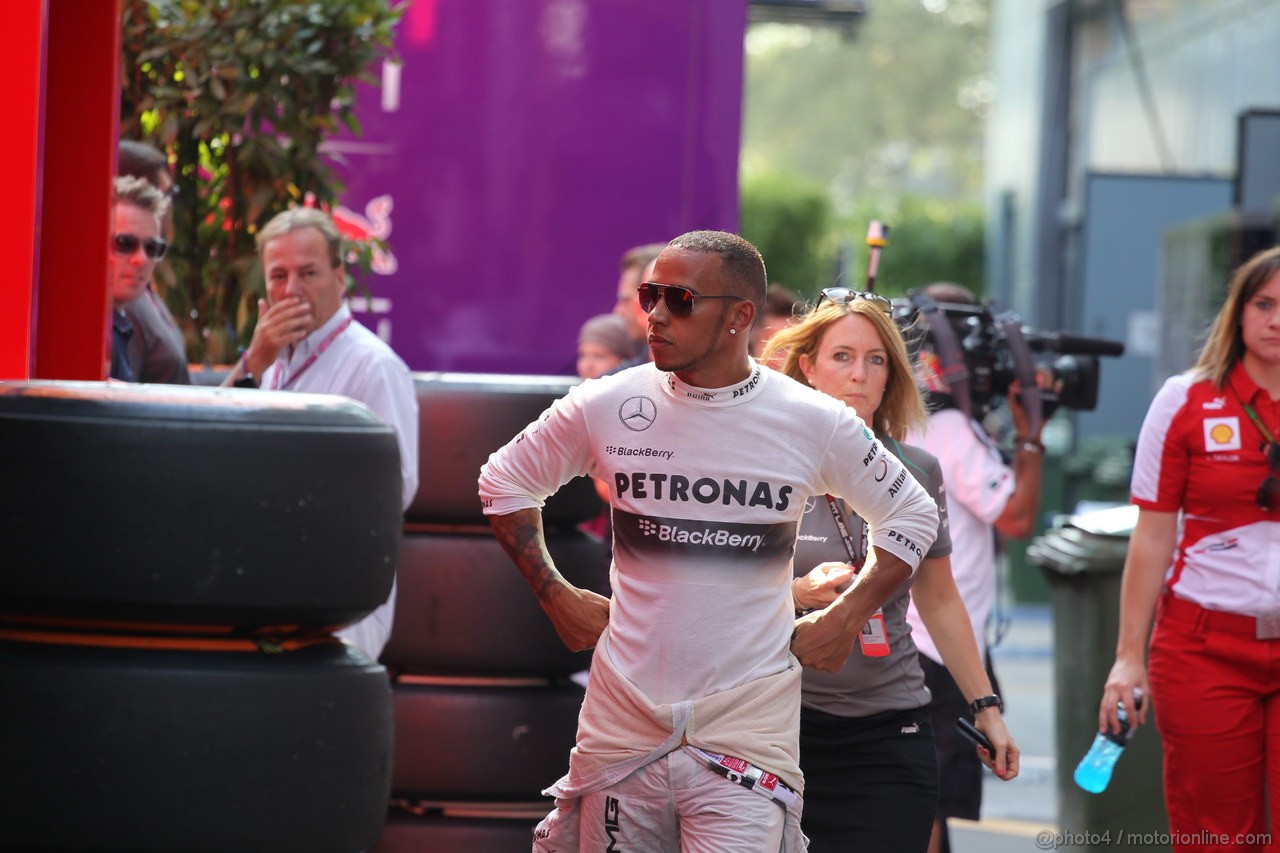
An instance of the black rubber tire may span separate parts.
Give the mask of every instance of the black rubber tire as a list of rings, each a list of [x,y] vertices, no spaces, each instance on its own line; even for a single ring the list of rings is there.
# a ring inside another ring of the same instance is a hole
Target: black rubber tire
[[[51,382],[0,383],[0,542],[4,542],[4,571],[0,573],[0,612],[252,628],[268,625],[334,626],[355,621],[387,599],[393,578],[401,524],[398,450],[393,433],[363,406],[340,397],[246,390]]]
[[[378,843],[371,853],[529,853],[533,840],[533,831],[540,819],[518,818],[457,817],[434,814],[419,817],[394,814],[388,818]],[[548,811],[552,808],[548,800]]]
[[[144,851],[282,851],[352,853],[369,848],[377,840],[388,802],[392,728],[391,694],[385,670],[351,647],[337,642],[280,654],[97,648],[0,642],[0,848]]]
[[[417,684],[395,683],[396,746],[392,780],[393,796],[409,799],[528,802],[540,800],[541,792],[568,771],[569,753],[576,740],[577,719],[584,693],[576,684],[526,686]]]
[[[478,473],[490,454],[506,444],[579,381],[574,377],[559,377],[440,373],[415,373],[420,419],[420,481],[422,485],[405,515],[408,521],[437,524],[485,524],[477,488]],[[546,528],[569,528],[598,514],[603,506],[589,478],[581,477],[569,482],[550,498],[543,510],[543,521]]]
[[[571,653],[562,643],[526,581],[490,532],[471,535],[418,534],[405,532],[401,545],[396,612],[393,632],[380,660],[394,671],[425,674],[493,675],[546,677],[564,675],[585,669],[590,664],[590,652]],[[548,534],[547,547],[559,570],[574,585],[608,595],[608,578],[603,545],[582,533]]]

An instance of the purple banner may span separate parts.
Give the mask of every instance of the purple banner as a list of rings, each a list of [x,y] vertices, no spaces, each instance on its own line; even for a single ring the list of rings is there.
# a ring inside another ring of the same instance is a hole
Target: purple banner
[[[414,370],[571,375],[581,322],[613,307],[620,256],[627,248],[699,228],[736,229],[745,0],[412,0],[397,37],[402,65],[380,69],[384,85],[362,91],[358,113],[364,132],[356,139],[337,139],[325,147],[347,188],[337,216],[348,233],[385,236],[391,248],[369,285],[373,299],[352,301],[360,320],[383,336]]]

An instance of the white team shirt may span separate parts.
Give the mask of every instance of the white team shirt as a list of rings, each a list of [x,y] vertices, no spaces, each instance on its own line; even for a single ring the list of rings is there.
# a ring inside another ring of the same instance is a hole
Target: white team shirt
[[[588,474],[610,482],[614,537],[609,651],[614,665],[655,704],[694,700],[788,668],[794,612],[790,585],[796,532],[808,496],[830,493],[844,498],[871,526],[870,541],[916,567],[937,533],[937,511],[931,498],[846,405],[758,364],[742,384],[718,389],[694,388],[649,363],[575,387],[482,467],[479,489],[487,515],[541,507],[546,498],[572,477]]]

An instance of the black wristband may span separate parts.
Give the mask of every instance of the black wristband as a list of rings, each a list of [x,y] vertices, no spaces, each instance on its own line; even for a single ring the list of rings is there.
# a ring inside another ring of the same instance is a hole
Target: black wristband
[[[980,697],[969,704],[970,713],[975,716],[984,709],[995,706],[998,710],[1003,711],[1003,702],[1000,696],[995,694]]]
[[[260,388],[259,384],[255,378],[247,362],[247,349],[242,355],[239,364],[244,376],[240,379],[233,382],[233,387],[242,388]]]

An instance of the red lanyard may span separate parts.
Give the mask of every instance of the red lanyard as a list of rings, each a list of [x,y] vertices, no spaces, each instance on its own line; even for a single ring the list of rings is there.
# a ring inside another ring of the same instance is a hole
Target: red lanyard
[[[316,349],[290,377],[287,381],[282,381],[285,368],[283,364],[277,373],[271,390],[280,390],[287,389],[297,381],[325,352],[330,346],[345,330],[353,321],[353,317],[348,317],[318,345]]]

